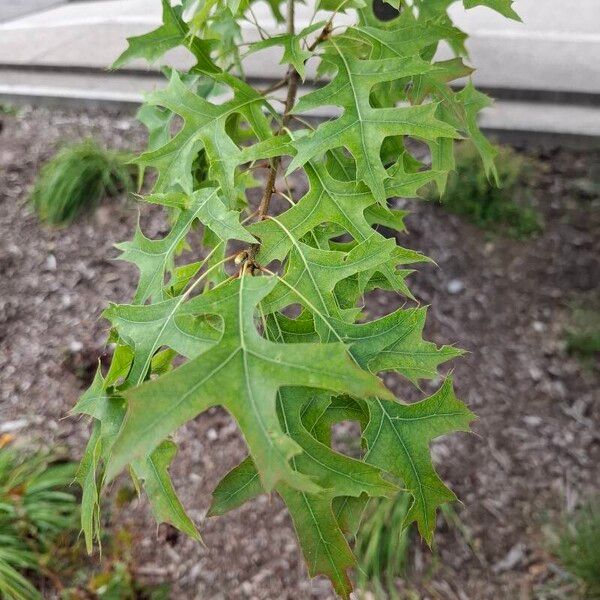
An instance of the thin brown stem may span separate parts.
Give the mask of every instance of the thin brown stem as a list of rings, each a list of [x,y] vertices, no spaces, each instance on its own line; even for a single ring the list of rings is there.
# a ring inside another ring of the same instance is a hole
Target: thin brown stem
[[[294,105],[296,98],[299,80],[299,75],[293,66],[289,65],[286,77],[288,84],[284,113],[281,125],[276,135],[280,135],[287,126],[291,117],[291,111]],[[275,183],[279,166],[281,161],[281,157],[277,157],[272,160],[268,180],[258,210],[258,216],[259,220],[263,220],[267,215],[272,197],[275,190]],[[287,32],[290,36],[295,34],[295,17],[294,0],[288,0],[287,5]]]
[[[288,82],[288,79],[287,74],[285,77],[271,85],[263,90],[260,91],[261,94],[266,96],[267,95],[273,92],[286,86]]]
[[[333,26],[333,15],[327,22],[318,37],[309,45],[307,49],[311,52],[315,50],[318,45],[328,39],[332,30]]]
[[[259,205],[258,212],[258,220],[263,220],[267,214],[270,202],[275,189],[275,184],[280,158],[278,157],[273,160],[270,169],[267,182],[265,186],[264,192]]]
[[[295,103],[300,81],[300,76],[295,68],[290,63],[286,76],[262,92],[265,95],[288,84],[283,117],[276,135],[281,135],[288,126],[293,116],[292,111]],[[258,222],[268,217],[269,206],[273,196],[276,192],[275,184],[282,156],[271,159],[269,174],[259,206],[256,212]],[[332,18],[326,24],[317,38],[308,46],[308,50],[312,52],[319,44],[329,38],[332,30]],[[256,243],[251,246],[245,254],[242,267],[246,268],[248,262],[251,269],[261,268],[253,262],[260,248],[260,244]],[[287,34],[295,35],[295,19],[294,0],[287,0]]]

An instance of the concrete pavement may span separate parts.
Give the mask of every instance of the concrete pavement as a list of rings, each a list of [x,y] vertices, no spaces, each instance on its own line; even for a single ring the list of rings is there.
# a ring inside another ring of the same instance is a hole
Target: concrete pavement
[[[0,4],[0,23],[4,21],[12,20],[27,14],[36,13],[54,6],[61,4],[65,0],[19,0],[15,2],[14,0],[3,0]]]
[[[456,23],[470,34],[469,48],[473,64],[477,66],[475,82],[482,87],[511,89],[544,90],[600,94],[600,0],[517,0],[515,7],[523,15],[524,24],[508,21],[485,7],[465,11],[458,2],[451,9]],[[36,66],[71,66],[103,69],[110,65],[126,46],[125,37],[145,32],[160,22],[160,3],[156,0],[105,0],[101,1],[68,3],[49,10],[0,24],[0,64]],[[282,71],[278,64],[278,51],[272,49],[252,56],[248,63],[249,76],[278,77]],[[256,10],[259,20],[265,28],[276,29],[267,7],[259,3]],[[176,65],[184,68],[190,61],[185,51],[176,52],[172,57]],[[301,5],[298,10],[298,22],[308,21],[312,12],[310,7]],[[251,23],[244,23],[244,37],[249,40],[258,38]],[[137,62],[132,68],[146,68],[145,63]],[[39,3],[45,0],[28,0]]]
[[[510,22],[484,7],[465,11],[458,2],[451,10],[458,25],[470,34],[468,45],[473,64],[478,68],[474,78],[477,85],[500,92],[504,102],[485,113],[491,128],[559,132],[600,136],[600,0],[517,0],[515,5],[525,23]],[[161,84],[156,69],[139,60],[128,66],[129,82],[125,75],[108,75],[105,70],[126,46],[126,37],[146,32],[160,23],[160,0],[102,0],[91,2],[72,2],[0,24],[0,94],[19,96],[18,89],[42,96],[44,92],[64,95],[73,99],[96,95],[106,100],[135,102],[140,90],[146,90]],[[279,49],[270,49],[251,56],[247,63],[247,75],[263,79],[280,77],[285,70],[279,63]],[[193,63],[187,50],[179,48],[167,55],[174,66],[184,69]],[[260,3],[256,5],[261,26],[275,31],[276,27],[266,6]],[[311,7],[299,5],[298,14],[299,25],[311,18]],[[569,104],[540,106],[557,94],[564,94]],[[257,39],[257,34],[251,23],[245,23],[243,33],[247,40]],[[525,97],[536,102],[523,102]],[[446,56],[443,48],[439,57]]]

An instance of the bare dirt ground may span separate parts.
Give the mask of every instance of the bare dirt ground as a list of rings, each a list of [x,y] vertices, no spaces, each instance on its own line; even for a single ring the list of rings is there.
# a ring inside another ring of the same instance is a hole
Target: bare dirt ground
[[[545,221],[544,233],[528,242],[492,237],[432,204],[412,202],[407,205],[414,211],[407,221],[411,233],[399,241],[432,257],[438,266],[422,267],[412,278],[413,290],[420,302],[431,305],[427,336],[437,342],[453,342],[471,352],[453,365],[459,393],[479,416],[472,435],[462,434],[439,440],[433,448],[440,470],[465,505],[456,508],[472,539],[472,549],[456,531],[441,527],[437,539],[439,557],[434,562],[428,550],[417,541],[415,584],[424,598],[488,600],[534,597],[554,569],[543,530],[557,515],[600,491],[599,371],[567,353],[564,340],[573,302],[599,293],[600,204],[588,182],[600,154],[562,150],[530,151],[543,160],[534,200]],[[117,255],[112,245],[131,236],[138,212],[134,205],[115,200],[65,230],[42,229],[25,204],[28,190],[42,161],[50,156],[60,141],[95,135],[113,147],[142,147],[143,130],[128,116],[98,112],[69,112],[23,109],[18,116],[4,116],[0,142],[0,432],[9,430],[32,444],[63,444],[78,458],[87,435],[85,422],[64,417],[81,392],[99,354],[103,353],[107,324],[98,317],[108,300],[126,302],[134,290],[135,274],[129,265],[111,260]],[[277,497],[263,497],[223,518],[204,520],[211,490],[221,476],[244,456],[244,447],[234,424],[225,413],[216,409],[178,431],[180,451],[172,471],[184,503],[200,526],[207,547],[195,544],[163,526],[157,531],[143,500],[118,513],[111,507],[112,525],[132,528],[140,574],[151,581],[170,581],[172,599],[333,599],[327,581],[308,581],[288,517]],[[164,235],[167,226],[157,211],[145,215],[142,222],[148,235]],[[387,294],[373,297],[372,314],[389,312],[402,301]]]

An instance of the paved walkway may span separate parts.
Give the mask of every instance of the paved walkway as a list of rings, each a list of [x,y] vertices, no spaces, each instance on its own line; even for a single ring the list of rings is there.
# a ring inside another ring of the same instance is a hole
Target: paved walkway
[[[469,48],[473,64],[477,66],[475,80],[481,87],[557,91],[600,94],[600,0],[517,0],[516,5],[525,23],[510,22],[484,7],[464,12],[459,2],[451,9],[456,22],[470,34]],[[39,66],[66,66],[107,68],[124,48],[126,37],[144,32],[160,21],[160,2],[156,0],[107,0],[103,1],[69,3],[43,12],[0,24],[0,64]],[[272,50],[271,54],[257,53],[248,63],[249,75],[276,77],[281,71]],[[267,27],[274,27],[266,6],[262,10],[258,7],[260,23]],[[176,63],[183,67],[189,64],[187,53],[183,51],[172,56]],[[312,9],[302,5],[298,12],[299,20],[308,19]],[[257,35],[252,26],[246,22],[244,34],[249,39]],[[133,68],[147,67],[140,61]],[[41,3],[45,0],[26,0]]]
[[[65,0],[0,0],[0,22],[12,20],[24,15],[39,12],[62,3]]]
[[[458,2],[451,10],[458,25],[470,34],[468,45],[472,61],[478,68],[473,78],[479,86],[503,91],[510,101],[500,103],[486,115],[490,128],[558,132],[600,136],[600,0],[517,0],[515,4],[525,23],[508,21],[490,10],[481,8],[465,11]],[[122,75],[107,75],[105,71],[126,46],[125,37],[146,32],[160,23],[160,0],[98,0],[91,2],[65,3],[43,11],[0,23],[0,95],[7,97],[57,97],[137,102],[141,95],[135,90],[147,90],[161,84],[158,77],[148,77],[148,71],[158,74],[154,68],[139,60],[128,67],[146,76],[128,79]],[[247,62],[247,74],[258,78],[279,78],[283,73],[277,48],[250,56]],[[193,63],[186,49],[178,48],[167,56],[176,67],[185,68]],[[574,105],[544,105],[522,102],[533,94],[538,102],[548,101],[558,91]],[[256,5],[261,26],[276,30],[267,8]],[[308,20],[312,12],[308,6],[298,6],[298,21]],[[251,24],[245,23],[243,33],[247,40],[256,39],[257,33]],[[19,5],[49,4],[60,0],[23,0]],[[439,57],[446,56],[443,48]]]

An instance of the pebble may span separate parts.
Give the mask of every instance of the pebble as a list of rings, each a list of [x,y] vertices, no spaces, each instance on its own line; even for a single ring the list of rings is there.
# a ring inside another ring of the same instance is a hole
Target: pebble
[[[508,571],[512,570],[515,567],[523,560],[524,556],[525,547],[521,542],[512,547],[505,557],[493,565],[493,571],[497,573]]]
[[[45,268],[49,271],[55,271],[57,268],[57,262],[56,258],[53,254],[49,254],[46,259]]]
[[[70,308],[73,303],[71,298],[69,295],[63,294],[61,297],[61,304],[63,308]]]
[[[23,253],[21,249],[15,244],[11,243],[8,247],[8,254],[19,258],[23,256]]]
[[[28,425],[28,421],[25,419],[17,419],[19,420],[7,421],[3,423],[0,423],[0,432],[1,434],[13,432],[21,429]]]
[[[544,323],[540,321],[534,321],[532,324],[533,330],[539,333],[545,331],[546,327]]]
[[[241,585],[242,592],[246,595],[251,595],[253,591],[253,587],[251,583],[247,581],[244,581]]]
[[[83,343],[79,341],[72,341],[69,345],[69,351],[73,354],[80,353],[83,348]]]
[[[451,279],[447,284],[446,288],[448,293],[455,295],[461,293],[464,289],[464,284],[461,280],[457,279]]]
[[[542,418],[534,415],[524,416],[523,419],[524,423],[529,426],[534,427],[540,425],[542,422]]]
[[[535,366],[531,366],[530,368],[529,366],[529,373],[532,380],[536,382],[540,381],[542,377],[542,372],[539,368]]]

